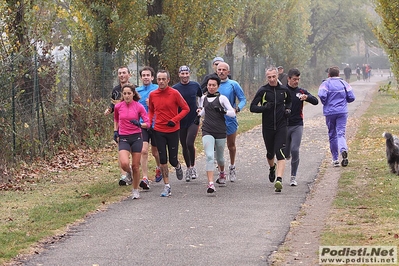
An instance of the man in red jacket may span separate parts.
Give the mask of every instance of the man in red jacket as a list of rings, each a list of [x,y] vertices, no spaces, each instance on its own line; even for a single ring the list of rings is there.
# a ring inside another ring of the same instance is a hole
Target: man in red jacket
[[[179,181],[183,178],[183,171],[178,160],[179,134],[180,126],[180,120],[186,116],[189,112],[189,106],[179,92],[168,85],[170,80],[170,75],[168,71],[164,70],[158,70],[157,77],[158,88],[150,93],[148,106],[149,110],[149,121],[152,122],[155,116],[155,121],[154,132],[160,159],[161,169],[165,186],[165,187],[161,194],[161,197],[167,197],[171,195],[171,190],[168,177],[169,173],[167,163],[169,154],[169,162],[176,170],[176,175]],[[179,113],[179,107],[181,111]]]

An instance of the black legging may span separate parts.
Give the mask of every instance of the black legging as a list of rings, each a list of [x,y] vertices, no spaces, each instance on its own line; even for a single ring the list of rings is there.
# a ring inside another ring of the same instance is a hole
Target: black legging
[[[187,128],[180,128],[180,142],[182,146],[184,160],[187,167],[194,166],[195,164],[195,147],[194,143],[197,136],[199,125],[192,124]]]
[[[276,154],[276,156],[277,160],[282,160],[286,157],[284,152],[286,141],[287,131],[287,127],[283,127],[276,130],[274,130],[262,129],[262,133],[267,152],[267,155],[266,155],[269,160],[272,160]]]
[[[177,167],[178,165],[178,157],[179,135],[179,130],[170,133],[166,133],[155,131],[154,130],[156,142],[159,154],[160,160],[160,164],[167,164],[168,160],[168,153],[169,155],[169,162],[173,167]]]

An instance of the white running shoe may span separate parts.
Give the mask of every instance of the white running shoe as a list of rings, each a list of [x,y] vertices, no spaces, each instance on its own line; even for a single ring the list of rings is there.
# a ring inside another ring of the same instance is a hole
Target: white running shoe
[[[190,182],[191,178],[192,168],[187,168],[185,175],[185,178],[186,182]]]
[[[171,194],[171,189],[170,187],[165,185],[165,186],[160,196],[163,197],[169,197]]]
[[[198,177],[197,173],[197,169],[193,166],[191,169],[191,179],[196,179]]]
[[[229,167],[229,178],[230,182],[235,182],[236,180],[236,175],[235,166],[231,165]]]
[[[291,176],[290,182],[290,186],[297,186],[296,176],[295,178],[295,176]]]
[[[219,172],[219,178],[216,180],[216,184],[217,183],[221,185],[226,185],[226,174],[223,172]]]
[[[208,184],[207,191],[207,193],[214,193],[216,191],[215,188],[214,184],[212,183],[213,184]]]
[[[133,189],[132,192],[132,199],[139,199],[140,198],[139,191],[138,189]]]

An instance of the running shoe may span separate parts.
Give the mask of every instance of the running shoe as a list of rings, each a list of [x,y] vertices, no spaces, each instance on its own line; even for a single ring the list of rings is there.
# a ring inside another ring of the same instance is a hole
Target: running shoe
[[[291,176],[290,182],[290,186],[297,186],[296,176],[295,178],[295,176]]]
[[[215,188],[214,184],[212,183],[213,184],[208,184],[207,191],[207,193],[214,193],[216,191]]]
[[[119,186],[124,186],[133,184],[132,183],[132,178],[131,173],[127,173],[126,175],[121,175],[121,177],[119,181]]]
[[[339,161],[337,160],[333,160],[332,164],[333,164],[334,167],[339,167],[340,165]]]
[[[163,177],[160,168],[156,168],[156,173],[155,180],[157,183],[161,181]]]
[[[191,173],[192,169],[191,171],[192,168],[187,168],[186,172],[185,177],[186,182],[190,182],[191,178]]]
[[[132,175],[131,171],[126,174],[126,180],[125,178],[126,185],[131,185],[132,183]]]
[[[183,178],[183,171],[181,166],[180,164],[178,169],[176,166],[175,171],[176,169],[176,175],[178,180],[182,180]]]
[[[272,184],[274,182],[276,178],[275,173],[276,168],[276,164],[274,164],[274,166],[269,168],[269,180]]]
[[[229,167],[229,178],[230,182],[235,182],[236,180],[236,175],[235,166],[231,165]]]
[[[132,194],[132,199],[139,199],[140,198],[139,191],[138,189],[133,189]]]
[[[282,183],[282,179],[278,177],[276,182],[274,186],[275,188],[275,192],[281,192],[283,186]]]
[[[347,151],[343,151],[341,154],[342,158],[341,164],[344,168],[345,167],[348,165],[348,155]]]
[[[169,197],[171,194],[171,190],[170,186],[166,186],[166,184],[160,196],[163,197]]]
[[[121,175],[119,182],[119,186],[125,186],[126,184],[126,175]]]
[[[147,178],[143,178],[140,183],[139,186],[144,190],[148,190],[150,189],[149,182]]]
[[[197,177],[197,171],[195,167],[193,166],[191,169],[191,179],[196,179]]]
[[[219,172],[219,177],[216,181],[216,183],[220,184],[221,185],[225,185],[226,183],[226,174],[223,172]]]

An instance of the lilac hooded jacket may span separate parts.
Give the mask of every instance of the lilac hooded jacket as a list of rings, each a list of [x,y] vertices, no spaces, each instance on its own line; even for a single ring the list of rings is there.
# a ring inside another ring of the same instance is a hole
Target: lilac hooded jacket
[[[320,86],[318,91],[318,95],[323,106],[323,113],[325,116],[339,114],[348,113],[347,103],[353,102],[355,100],[355,96],[353,92],[352,87],[345,81],[338,77],[331,77],[322,82]]]

